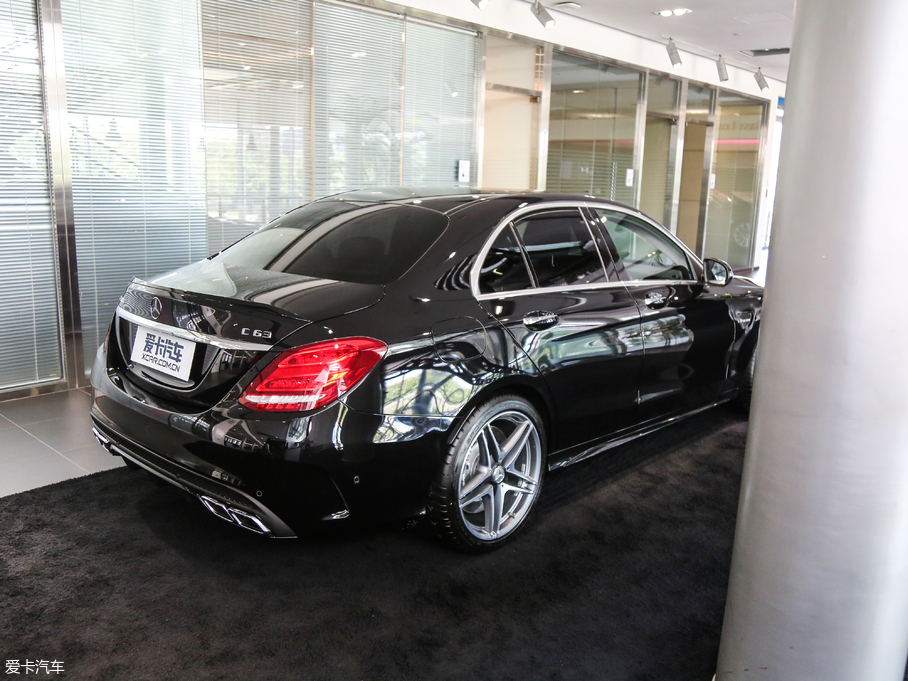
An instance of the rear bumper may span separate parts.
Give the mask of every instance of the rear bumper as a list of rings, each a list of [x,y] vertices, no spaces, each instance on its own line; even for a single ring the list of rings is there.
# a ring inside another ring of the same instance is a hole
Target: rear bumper
[[[250,495],[207,478],[185,467],[175,463],[147,449],[105,426],[93,417],[93,433],[102,446],[112,453],[129,460],[162,479],[198,497],[207,509],[222,519],[254,532],[276,538],[293,538],[297,536],[288,525],[269,509]]]

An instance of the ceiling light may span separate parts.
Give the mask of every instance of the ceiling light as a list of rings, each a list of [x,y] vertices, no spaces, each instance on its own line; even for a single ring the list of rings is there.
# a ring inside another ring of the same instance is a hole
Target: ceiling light
[[[680,67],[682,65],[682,61],[678,50],[673,40],[671,37],[668,44],[666,47],[669,56],[673,67],[676,68]]]
[[[652,12],[655,14],[664,17],[678,16],[682,16],[688,13],[692,13],[692,10],[685,8],[677,8],[675,9],[668,9]]]
[[[541,4],[539,0],[535,0],[531,7],[533,13],[546,30],[552,29],[555,25],[555,20],[547,10]]]
[[[729,80],[729,78],[724,57],[720,54],[716,62],[717,69],[720,82],[724,82]]]
[[[585,90],[577,89],[578,90],[573,90],[573,93],[576,94],[585,93]]]
[[[674,16],[681,16],[688,13],[691,13],[692,10],[685,8],[677,8],[671,11]]]
[[[768,83],[762,73],[761,67],[757,69],[759,70],[753,75],[758,85],[763,92],[768,92],[770,88]]]
[[[471,0],[478,9],[483,10],[489,5],[490,0]]]

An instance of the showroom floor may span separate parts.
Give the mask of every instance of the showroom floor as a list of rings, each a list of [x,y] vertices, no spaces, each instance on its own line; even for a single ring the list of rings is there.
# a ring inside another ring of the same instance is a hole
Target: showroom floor
[[[107,453],[92,436],[89,414],[91,399],[86,390],[71,390],[53,394],[0,402],[0,497],[124,465],[120,459]]]

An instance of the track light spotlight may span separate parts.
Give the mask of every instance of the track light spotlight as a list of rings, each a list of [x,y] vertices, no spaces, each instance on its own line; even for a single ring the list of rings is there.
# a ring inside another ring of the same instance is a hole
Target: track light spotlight
[[[724,82],[729,80],[729,78],[724,57],[720,54],[716,62],[717,69],[720,82]]]
[[[478,9],[483,10],[489,5],[490,0],[471,0]]]
[[[769,91],[770,87],[762,73],[761,67],[757,69],[759,70],[755,73],[754,77],[758,85],[763,92]]]
[[[541,4],[539,0],[535,0],[531,7],[533,13],[546,30],[551,30],[555,25],[555,21],[551,14]]]
[[[680,67],[682,65],[682,61],[679,53],[674,41],[670,38],[669,42],[666,48],[671,61],[673,67],[676,68]]]

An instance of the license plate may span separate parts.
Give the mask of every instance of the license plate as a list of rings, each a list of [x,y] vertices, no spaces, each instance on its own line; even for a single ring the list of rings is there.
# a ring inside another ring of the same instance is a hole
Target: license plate
[[[196,344],[169,334],[139,326],[136,335],[131,354],[132,361],[185,381],[188,380]]]

